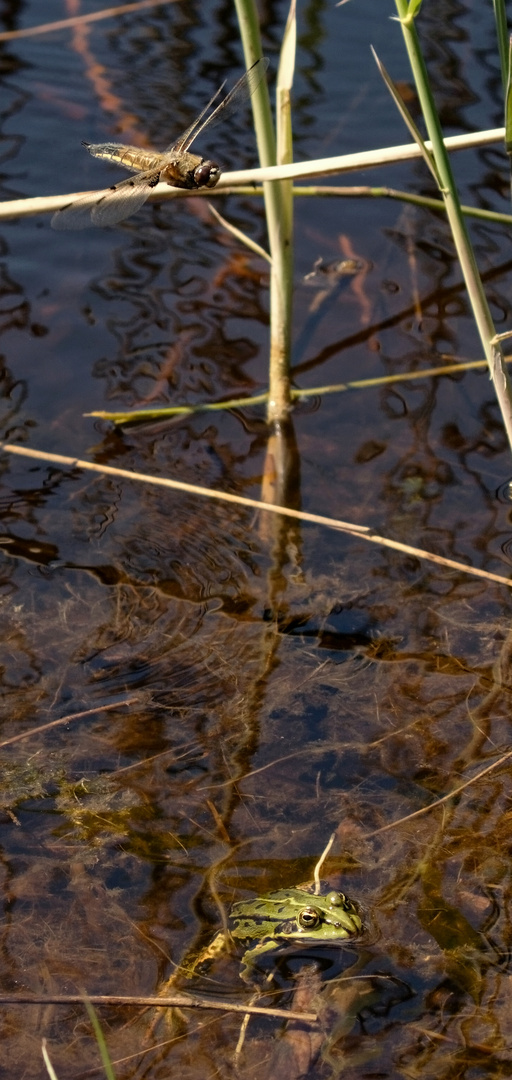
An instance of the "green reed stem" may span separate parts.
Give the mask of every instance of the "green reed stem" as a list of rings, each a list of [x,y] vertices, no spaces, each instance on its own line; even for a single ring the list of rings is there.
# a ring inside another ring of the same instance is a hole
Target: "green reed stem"
[[[505,94],[507,90],[509,62],[509,47],[507,21],[505,6],[505,0],[493,0],[498,44],[503,88]]]
[[[270,299],[270,338],[268,419],[271,424],[279,423],[288,415],[290,404],[290,380],[289,373],[291,330],[292,284],[292,246],[291,239],[292,217],[290,210],[291,197],[284,182],[265,182],[263,186],[271,260]],[[261,167],[278,164],[275,137],[267,85],[264,79],[252,97],[254,122]],[[262,55],[262,49],[257,12],[254,0],[235,0],[247,69]]]
[[[479,274],[473,250],[462,211],[448,155],[443,142],[441,128],[417,34],[415,19],[419,9],[418,0],[395,0],[396,6],[425,123],[432,146],[432,151],[440,180],[441,190],[460,265],[494,386],[509,444],[512,451],[512,388],[506,369],[500,344],[496,339],[496,333]]]
[[[292,401],[358,390],[368,390],[383,386],[449,375],[457,375],[464,371],[485,369],[488,360],[474,360],[462,361],[434,367],[358,380],[353,380],[343,383],[322,385],[304,388],[291,388],[290,395]],[[184,416],[198,413],[255,407],[267,403],[269,395],[266,391],[260,394],[241,398],[190,405],[150,408],[125,412],[94,411],[83,415],[109,421],[119,426],[158,420],[162,421],[177,416]],[[512,364],[512,356],[507,356],[504,363]]]
[[[91,1003],[88,998],[84,995],[84,1004],[94,1031],[94,1033],[99,1049],[103,1067],[107,1080],[116,1080],[115,1074],[113,1068],[108,1050],[103,1032],[96,1013]]]

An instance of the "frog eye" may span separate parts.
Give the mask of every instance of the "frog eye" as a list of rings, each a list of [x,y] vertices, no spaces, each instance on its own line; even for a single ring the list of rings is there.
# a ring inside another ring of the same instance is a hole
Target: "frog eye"
[[[340,907],[345,911],[353,911],[353,905],[342,892],[333,891],[326,896],[327,903],[332,907]]]
[[[306,907],[299,912],[298,919],[299,924],[303,929],[310,930],[314,929],[320,924],[320,916],[317,910],[311,907]]]

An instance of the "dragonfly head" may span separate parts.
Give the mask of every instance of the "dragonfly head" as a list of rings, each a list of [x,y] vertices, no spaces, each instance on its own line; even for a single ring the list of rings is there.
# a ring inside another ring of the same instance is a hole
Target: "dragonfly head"
[[[194,169],[193,177],[195,186],[199,188],[205,186],[212,188],[216,185],[220,177],[220,167],[215,163],[208,160],[203,160],[200,165]]]

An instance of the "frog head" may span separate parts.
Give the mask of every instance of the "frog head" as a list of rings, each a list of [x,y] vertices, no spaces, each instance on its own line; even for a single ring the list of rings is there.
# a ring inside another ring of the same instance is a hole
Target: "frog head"
[[[241,977],[246,977],[247,972],[262,954],[292,942],[315,943],[331,943],[352,938],[362,932],[362,921],[355,906],[343,893],[332,890],[321,896],[300,888],[292,888],[272,893],[267,896],[237,903],[232,908],[230,914],[230,927],[232,939],[246,946],[253,945],[243,956],[245,967]]]

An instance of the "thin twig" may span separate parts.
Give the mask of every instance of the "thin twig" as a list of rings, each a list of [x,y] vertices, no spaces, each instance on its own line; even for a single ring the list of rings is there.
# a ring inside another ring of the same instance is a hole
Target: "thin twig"
[[[16,735],[0,742],[0,750],[17,742],[58,726],[71,723],[79,719],[93,715],[97,713],[115,709],[134,704],[137,702],[137,698],[131,698],[105,705],[99,705],[89,709],[67,715]]]
[[[258,774],[283,762],[301,755],[305,753],[311,753],[311,747],[304,748],[275,759],[260,767],[237,777],[233,777],[226,781],[214,784],[203,785],[197,788],[197,791],[210,791],[228,787],[236,783],[237,784]]]

